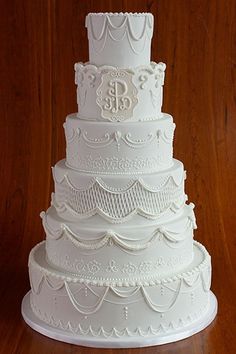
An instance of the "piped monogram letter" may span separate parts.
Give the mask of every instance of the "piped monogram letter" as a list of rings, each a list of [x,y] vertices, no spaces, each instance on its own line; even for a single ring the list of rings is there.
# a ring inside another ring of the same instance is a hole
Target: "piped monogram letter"
[[[111,121],[123,121],[127,119],[132,117],[133,110],[138,101],[137,96],[137,90],[132,81],[132,73],[125,70],[116,69],[102,75],[101,83],[97,90],[97,103],[101,109],[101,113],[102,117]]]

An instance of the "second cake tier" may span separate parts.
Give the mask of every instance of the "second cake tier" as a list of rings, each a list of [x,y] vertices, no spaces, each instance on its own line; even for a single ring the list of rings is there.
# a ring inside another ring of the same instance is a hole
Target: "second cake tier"
[[[46,235],[46,250],[48,262],[58,269],[76,274],[84,281],[94,284],[104,285],[108,282],[120,286],[136,285],[141,282],[152,284],[153,280],[175,271],[180,271],[192,261],[193,253],[193,230],[196,226],[192,203],[185,206],[177,215],[173,216],[171,221],[151,221],[139,216],[125,223],[112,225],[98,215],[79,222],[75,216],[70,220],[61,218],[53,207],[49,208],[47,212],[41,214]]]

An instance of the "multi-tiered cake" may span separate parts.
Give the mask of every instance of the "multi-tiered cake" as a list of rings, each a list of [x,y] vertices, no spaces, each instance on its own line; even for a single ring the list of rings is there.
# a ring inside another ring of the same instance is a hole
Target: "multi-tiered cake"
[[[161,112],[165,64],[150,62],[150,51],[153,28],[153,15],[149,13],[90,13],[86,19],[89,43],[89,62],[75,64],[75,81],[78,87],[77,94],[79,113],[69,115],[64,125],[66,140],[66,159],[58,162],[53,169],[55,187],[50,208],[41,215],[47,239],[36,246],[29,255],[29,268],[31,291],[23,301],[23,314],[27,322],[38,331],[51,337],[66,341],[94,346],[140,346],[163,343],[184,338],[202,329],[212,321],[216,312],[216,300],[210,291],[211,277],[211,262],[209,254],[201,244],[193,240],[193,231],[196,227],[193,203],[188,204],[184,188],[186,175],[183,164],[172,157],[172,148],[175,125],[171,116]]]

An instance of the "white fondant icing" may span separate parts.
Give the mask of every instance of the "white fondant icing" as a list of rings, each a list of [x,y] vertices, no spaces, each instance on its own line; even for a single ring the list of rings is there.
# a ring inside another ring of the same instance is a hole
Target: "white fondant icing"
[[[101,83],[97,90],[97,97],[96,102],[101,109],[101,115],[102,117],[111,121],[123,121],[133,117],[133,110],[138,101],[137,96],[137,90],[134,85],[132,81],[132,75],[129,71],[122,69],[115,69],[103,74],[101,77]]]
[[[211,263],[209,254],[201,244],[193,241],[193,231],[196,227],[193,203],[185,204],[187,197],[184,191],[185,172],[182,163],[173,159],[173,135],[175,127],[172,117],[161,112],[165,64],[150,62],[150,49],[153,26],[153,15],[146,13],[101,13],[88,15],[86,21],[89,40],[89,63],[75,65],[79,113],[68,116],[64,125],[67,145],[66,159],[57,163],[53,170],[55,185],[51,207],[41,215],[47,239],[32,250],[29,257],[31,319],[35,319],[34,328],[44,333],[36,323],[49,324],[50,332],[55,327],[55,333],[62,333],[68,342],[68,334],[74,336],[75,342],[84,337],[83,343],[117,343],[120,338],[122,343],[151,343],[155,334],[158,343],[163,343],[163,335],[175,336],[177,332],[182,334],[177,338],[187,337],[186,331],[197,326],[208,317],[208,324],[215,316],[216,308],[210,307]],[[22,309],[25,318],[26,303],[25,299]]]
[[[188,205],[184,205],[178,212],[167,215],[155,220],[145,218],[137,215],[123,223],[111,223],[98,215],[95,215],[88,219],[81,219],[78,223],[78,217],[73,214],[68,214],[66,218],[64,215],[59,215],[55,208],[52,205],[46,212],[47,220],[51,230],[57,232],[61,228],[61,224],[66,222],[66,224],[74,234],[83,235],[88,238],[97,238],[99,234],[100,236],[111,230],[118,234],[129,235],[131,239],[142,239],[145,235],[150,234],[158,228],[162,228],[164,224],[172,225],[174,222],[177,226],[176,232],[180,232],[182,224],[176,221],[181,220],[189,216],[193,223],[193,227],[196,228],[195,218],[193,210],[195,205],[191,203]],[[174,226],[170,228],[174,231]],[[42,216],[45,214],[42,211]]]
[[[62,269],[79,274],[85,278],[100,278],[104,276],[107,278],[119,279],[128,277],[132,282],[139,277],[159,277],[167,274],[174,269],[181,269],[190,263],[192,258],[192,246],[193,228],[196,228],[194,214],[192,208],[187,208],[185,214],[177,219],[175,222],[158,225],[154,225],[151,229],[137,231],[132,235],[127,229],[120,235],[111,229],[104,233],[100,232],[95,228],[86,229],[81,227],[79,231],[75,230],[72,223],[65,224],[63,219],[57,221],[51,214],[50,209],[46,214],[42,212],[43,223],[47,238],[46,246],[48,259],[50,263]],[[96,270],[93,274],[88,269],[88,263],[96,261]]]
[[[180,324],[180,318],[185,322],[193,322],[202,315],[202,311],[208,307],[211,270],[210,258],[204,247],[195,242],[194,247],[194,258],[191,264],[179,273],[175,273],[167,278],[150,282],[140,282],[132,286],[126,284],[118,286],[109,282],[89,282],[78,277],[65,274],[53,269],[45,261],[45,252],[44,243],[35,247],[31,253],[29,261],[32,288],[31,301],[32,307],[36,315],[45,321],[55,325],[61,322],[65,324],[70,323],[69,329],[77,328],[76,333],[81,333],[80,328],[91,328],[87,332],[81,332],[86,336],[92,336],[91,327],[95,330],[94,335],[101,337],[103,333],[97,329],[102,328],[113,337],[115,328],[125,336],[129,330],[129,336],[137,334],[137,328],[141,332],[148,334],[148,327],[158,328],[162,327],[168,331],[170,324],[177,328]],[[125,306],[127,315],[124,323],[123,317]],[[194,305],[191,300],[193,293],[196,300]],[[58,303],[53,305],[55,295]],[[193,280],[189,281],[190,275]],[[160,296],[163,291],[165,295]],[[114,316],[109,316],[110,312]]]
[[[186,199],[184,192],[184,181],[185,175],[182,163],[175,160],[174,165],[171,169],[156,174],[133,178],[115,177],[112,179],[108,177],[91,177],[88,175],[82,175],[69,169],[64,165],[64,161],[59,162],[53,170],[55,185],[55,191],[52,202],[55,208],[60,212],[68,210],[82,218],[86,218],[96,214],[103,216],[112,222],[123,222],[135,214],[139,214],[151,218],[157,218],[169,210],[175,210],[180,208],[185,203]]]
[[[141,123],[102,123],[89,122],[80,120],[74,115],[68,116],[64,125],[67,149],[66,150],[66,162],[67,166],[76,170],[93,174],[136,174],[151,173],[170,168],[173,164],[173,148],[172,144],[175,126],[170,115],[165,114],[162,119],[157,121]]]
[[[162,105],[162,94],[164,82],[164,76],[166,64],[152,62],[145,66],[141,66],[136,68],[120,69],[110,66],[105,66],[97,67],[88,63],[84,64],[80,63],[75,64],[75,82],[77,85],[77,99],[79,114],[79,118],[85,120],[99,121],[110,120],[114,121],[116,120],[120,121],[124,120],[132,122],[137,121],[150,121],[159,119],[164,115],[161,111]],[[111,77],[115,73],[122,73],[124,77]],[[112,112],[113,109],[117,112]]]
[[[86,18],[86,26],[88,31],[89,47],[89,60],[92,64],[99,65],[111,65],[119,67],[126,67],[149,64],[150,60],[150,53],[151,41],[153,30],[153,15],[150,13],[144,13],[140,14],[124,13],[117,14],[111,13],[89,13]]]

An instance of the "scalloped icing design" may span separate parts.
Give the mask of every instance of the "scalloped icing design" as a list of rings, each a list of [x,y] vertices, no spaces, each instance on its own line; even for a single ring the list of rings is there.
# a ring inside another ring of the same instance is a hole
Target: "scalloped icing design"
[[[187,199],[184,193],[184,173],[178,185],[171,175],[165,179],[164,184],[158,189],[147,185],[143,183],[142,179],[136,179],[127,188],[122,190],[109,187],[99,178],[94,178],[88,182],[88,186],[83,189],[74,186],[66,175],[61,181],[57,181],[54,175],[56,186],[56,193],[53,195],[52,204],[60,213],[64,210],[68,210],[81,217],[89,217],[97,213],[102,216],[113,222],[123,222],[133,215],[137,213],[145,217],[156,218],[166,211],[171,209],[175,210],[181,208]]]
[[[86,219],[91,217],[95,215],[99,215],[100,216],[111,223],[123,223],[131,219],[136,215],[152,220],[158,219],[162,217],[168,213],[172,213],[174,214],[181,210],[184,206],[187,199],[187,195],[183,195],[181,199],[177,202],[172,203],[165,209],[160,212],[155,214],[150,212],[148,212],[143,209],[139,207],[135,208],[128,213],[125,211],[121,213],[125,215],[123,216],[114,215],[115,209],[112,209],[112,216],[109,212],[104,212],[104,210],[97,206],[90,210],[90,209],[86,212],[81,213],[70,206],[67,202],[63,201],[62,203],[58,203],[55,199],[55,194],[52,194],[51,205],[55,208],[59,215],[65,214],[65,216],[68,215],[74,216],[80,219]]]
[[[78,128],[74,129],[68,127],[65,122],[63,126],[65,130],[66,140],[68,144],[73,143],[76,138],[78,142],[82,139],[84,144],[88,147],[94,149],[99,149],[107,147],[112,144],[116,145],[118,152],[120,149],[121,143],[125,143],[127,147],[131,147],[133,149],[140,149],[144,148],[156,140],[156,144],[160,144],[160,140],[167,144],[172,144],[173,140],[173,136],[175,128],[175,124],[172,124],[169,128],[165,129],[158,129],[155,131],[151,131],[147,133],[146,137],[141,139],[135,137],[133,133],[129,132],[123,134],[120,130],[116,130],[113,132],[104,132],[102,136],[96,137],[90,137],[88,131]]]
[[[80,323],[75,325],[70,322],[71,321],[66,322],[61,319],[56,320],[53,316],[49,316],[47,312],[42,313],[42,311],[31,301],[31,305],[32,309],[36,316],[53,327],[62,329],[70,332],[74,334],[81,335],[86,337],[90,337],[115,338],[117,339],[125,337],[142,337],[146,338],[150,336],[157,335],[170,332],[174,329],[178,329],[187,326],[195,320],[202,317],[202,316],[206,311],[207,307],[206,305],[196,312],[194,312],[183,318],[182,317],[174,321],[169,322],[168,324],[163,320],[161,324],[156,328],[150,325],[147,329],[138,326],[135,330],[131,330],[126,327],[121,330],[114,327],[109,330],[106,329],[102,326],[98,328],[96,327],[93,328],[91,325],[83,327]]]
[[[155,172],[170,168],[174,164],[173,155],[173,139],[175,127],[172,117],[168,115],[164,115],[163,119],[155,122],[143,123],[133,125],[119,122],[111,124],[106,122],[101,123],[96,126],[96,122],[88,122],[79,120],[75,115],[68,116],[64,125],[66,140],[66,162],[67,166],[82,172],[97,174],[101,173],[106,174],[139,174]]]
[[[40,215],[42,218],[44,229],[49,239],[58,240],[64,237],[71,241],[75,246],[76,248],[87,251],[91,250],[94,255],[94,250],[98,250],[106,246],[119,246],[122,250],[136,253],[141,252],[152,246],[157,240],[163,240],[171,248],[179,248],[186,239],[186,231],[190,229],[197,229],[193,210],[191,210],[191,214],[186,219],[186,221],[181,230],[177,232],[173,231],[173,226],[168,228],[163,226],[157,227],[151,234],[139,239],[132,239],[127,236],[122,235],[111,230],[109,230],[103,234],[91,240],[86,237],[79,235],[72,231],[70,227],[64,223],[61,224],[61,228],[57,230],[53,230],[49,225],[47,221],[47,215],[43,211]]]
[[[100,16],[104,19],[99,33],[98,28],[93,21],[94,14],[89,14],[86,18],[86,26],[89,31],[89,39],[93,41],[93,45],[95,49],[96,53],[100,53],[104,48],[106,44],[106,40],[108,35],[113,41],[119,42],[124,40],[125,36],[127,36],[131,47],[134,53],[138,55],[142,52],[144,45],[141,45],[141,51],[134,48],[134,43],[142,41],[145,43],[146,37],[152,37],[153,27],[153,15],[150,13],[144,13],[137,17],[142,18],[143,16],[144,20],[140,31],[140,27],[136,33],[133,26],[132,21],[134,21],[136,16],[134,16],[129,13],[122,13],[121,21],[117,26],[117,23],[112,23],[112,18],[113,20],[118,17],[113,15],[115,14],[109,13],[105,13]],[[98,48],[94,42],[100,43]]]
[[[52,194],[52,208],[46,213],[41,213],[47,240],[34,247],[29,256],[29,271],[31,288],[30,299],[32,309],[36,316],[52,326],[87,337],[109,338],[146,337],[172,331],[192,324],[207,313],[211,282],[211,260],[209,254],[201,244],[193,241],[193,230],[196,226],[193,205],[185,206],[187,198],[184,192],[185,173],[182,164],[173,159],[173,135],[175,126],[171,117],[162,112],[163,89],[166,64],[150,62],[150,51],[153,28],[153,16],[148,13],[90,13],[86,19],[89,41],[89,64],[75,63],[75,82],[77,86],[77,100],[80,113],[69,116],[64,126],[66,138],[67,154],[66,162],[58,164],[53,171],[56,192]],[[130,220],[126,225],[115,225]]]
[[[154,326],[167,330],[193,322],[207,310],[211,275],[210,256],[202,245],[195,242],[195,262],[184,271],[169,277],[158,279],[141,280],[136,283],[122,281],[118,284],[105,280],[90,281],[51,269],[45,261],[44,243],[38,245],[30,252],[29,264],[32,288],[31,299],[31,306],[37,316],[45,321],[54,320],[54,325],[59,324],[54,318],[61,318],[63,323],[70,323],[73,329],[79,325],[83,328],[96,325],[96,329],[102,326],[109,334],[115,326],[121,330],[126,325],[131,332],[137,332],[137,327],[142,334]],[[107,315],[112,312],[113,318]],[[180,317],[186,320],[179,322]],[[98,336],[104,336],[99,331]]]
[[[69,170],[63,162],[63,159],[54,167],[52,167],[52,171],[53,177],[55,183],[61,185],[65,184],[69,186],[77,191],[85,191],[89,189],[94,187],[95,184],[97,184],[105,191],[116,194],[128,192],[138,184],[144,189],[152,193],[161,192],[164,188],[171,187],[170,189],[178,188],[179,186],[183,185],[186,178],[186,171],[184,171],[182,165],[177,162],[173,168],[166,172],[164,172],[150,176],[148,174],[143,176],[135,177],[126,177],[121,179],[120,177],[112,178],[110,176],[100,177],[81,175],[79,175],[74,171]]]
[[[138,16],[135,16],[125,13],[121,16],[115,16],[112,14],[106,13],[99,16],[90,13],[86,18],[86,26],[88,31],[89,47],[89,59],[91,63],[95,63],[98,65],[102,65],[108,61],[116,66],[122,66],[122,64],[126,64],[130,66],[136,62],[147,63],[150,59],[150,51],[151,39],[153,31],[153,15],[149,13]],[[126,50],[126,56],[123,55],[122,50]]]
[[[44,229],[47,236],[46,249],[49,262],[60,269],[68,271],[75,274],[80,274],[83,278],[90,279],[94,277],[115,277],[116,279],[122,276],[136,278],[143,276],[162,276],[171,272],[175,269],[176,271],[191,262],[192,256],[192,246],[193,228],[196,228],[193,206],[189,205],[186,216],[178,218],[175,222],[157,227],[153,226],[152,230],[130,235],[128,231],[121,234],[111,229],[103,232],[90,231],[89,236],[83,228],[79,231],[73,231],[75,225],[65,224],[63,221],[55,223],[47,213],[41,213]]]

